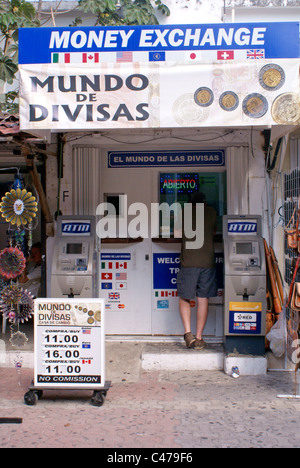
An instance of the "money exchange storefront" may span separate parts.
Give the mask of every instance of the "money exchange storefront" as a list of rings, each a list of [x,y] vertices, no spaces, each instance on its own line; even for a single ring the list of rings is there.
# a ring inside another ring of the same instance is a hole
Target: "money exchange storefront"
[[[254,23],[248,24],[192,25],[101,28],[50,28],[24,29],[20,31],[21,123],[23,130],[47,130],[64,134],[64,175],[60,182],[62,196],[61,207],[64,215],[94,215],[107,229],[107,235],[101,230],[101,240],[97,237],[98,267],[95,272],[96,294],[106,300],[107,332],[113,334],[177,335],[182,333],[178,304],[176,277],[179,266],[180,239],[174,237],[174,226],[165,226],[161,219],[154,228],[153,207],[163,203],[184,205],[196,191],[203,191],[218,213],[218,230],[215,241],[218,284],[218,296],[211,300],[205,335],[221,341],[223,334],[223,266],[222,219],[225,214],[264,214],[266,209],[264,159],[262,131],[276,126],[297,125],[300,121],[298,106],[299,82],[299,23]],[[109,207],[113,207],[113,217]]]

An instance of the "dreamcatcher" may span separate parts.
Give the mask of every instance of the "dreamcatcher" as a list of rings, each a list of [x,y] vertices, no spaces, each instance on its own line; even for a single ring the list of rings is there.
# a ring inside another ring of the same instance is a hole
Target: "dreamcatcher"
[[[3,315],[3,320],[7,320],[10,324],[11,335],[10,340],[11,344],[17,347],[25,345],[28,340],[27,336],[19,330],[19,326],[32,317],[34,306],[33,297],[29,291],[20,287],[17,279],[25,269],[26,265],[26,260],[23,251],[30,251],[32,246],[32,222],[36,215],[38,210],[37,201],[31,192],[22,187],[22,183],[18,173],[10,191],[6,192],[0,203],[0,211],[3,218],[9,223],[8,234],[8,240],[9,246],[0,252],[0,277],[2,277],[0,295],[0,311]],[[17,357],[15,363],[16,369],[19,370],[22,366],[21,358]],[[26,231],[29,233],[26,239]],[[16,331],[14,327],[18,327]]]

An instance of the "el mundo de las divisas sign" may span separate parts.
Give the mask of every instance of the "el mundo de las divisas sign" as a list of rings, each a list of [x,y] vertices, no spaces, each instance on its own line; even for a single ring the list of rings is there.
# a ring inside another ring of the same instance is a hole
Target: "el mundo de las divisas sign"
[[[283,23],[216,24],[147,26],[60,28],[25,28],[19,30],[20,108],[21,130],[47,129],[68,130],[135,128],[154,128],[263,125],[296,125],[300,123],[299,87],[299,22]]]
[[[173,166],[195,166],[200,167],[204,166],[209,167],[221,167],[225,166],[225,150],[189,151],[181,150],[179,151],[167,151],[153,152],[149,151],[131,152],[119,152],[121,151],[108,152],[108,168],[148,167]]]

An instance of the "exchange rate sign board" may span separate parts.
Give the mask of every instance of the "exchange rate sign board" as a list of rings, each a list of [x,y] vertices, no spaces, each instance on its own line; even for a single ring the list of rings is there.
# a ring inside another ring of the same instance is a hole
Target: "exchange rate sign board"
[[[103,387],[105,383],[105,341],[104,318],[105,304],[103,299],[35,299],[35,359],[34,382],[35,387],[48,388],[91,388],[95,389]]]

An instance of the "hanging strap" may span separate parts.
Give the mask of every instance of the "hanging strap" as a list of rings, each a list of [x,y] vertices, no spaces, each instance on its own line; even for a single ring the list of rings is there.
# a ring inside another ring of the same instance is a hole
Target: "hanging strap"
[[[291,222],[293,227],[294,227],[295,223],[295,214],[297,206],[298,205],[295,205],[292,215],[286,227],[285,228],[285,229],[289,229]]]
[[[300,259],[300,255],[298,255],[293,275],[292,280],[290,287],[289,295],[287,303],[286,302],[285,307],[287,307],[290,303],[293,291],[293,288],[297,272],[299,267]]]

